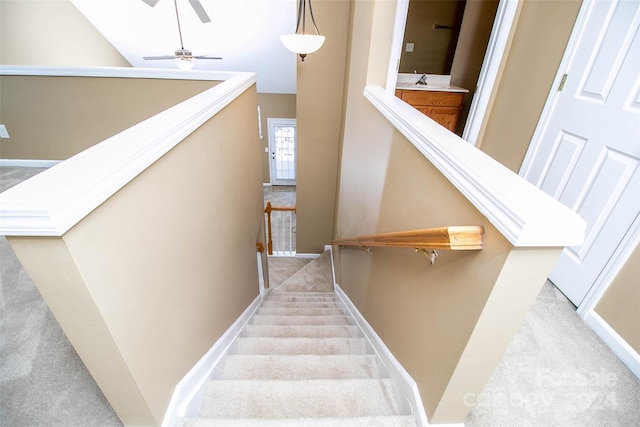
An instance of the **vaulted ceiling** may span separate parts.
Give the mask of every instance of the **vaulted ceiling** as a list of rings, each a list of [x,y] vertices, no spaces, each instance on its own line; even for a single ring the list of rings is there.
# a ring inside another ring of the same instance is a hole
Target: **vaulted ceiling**
[[[195,59],[193,70],[252,71],[258,74],[257,90],[262,93],[296,93],[296,55],[283,47],[279,35],[295,32],[296,0],[199,0],[212,22],[202,23],[187,0],[177,0],[184,47],[197,55],[221,56],[222,60]],[[134,67],[178,68],[174,60],[144,61],[143,56],[171,55],[181,46],[173,0],[158,0],[153,8],[143,0],[112,0],[106,1],[84,0],[70,0],[103,35]]]

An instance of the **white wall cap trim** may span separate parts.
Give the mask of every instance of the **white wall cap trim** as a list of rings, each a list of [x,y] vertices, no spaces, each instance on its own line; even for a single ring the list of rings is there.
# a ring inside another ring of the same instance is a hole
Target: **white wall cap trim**
[[[48,168],[53,166],[61,162],[60,160],[45,160],[13,159],[0,159],[0,167],[7,167],[44,168]]]
[[[82,219],[204,123],[225,107],[256,82],[256,73],[236,73],[225,81],[130,128],[70,158],[0,194],[0,235],[29,236],[61,236]]]
[[[58,67],[36,66],[14,65],[0,65],[0,75],[31,76],[54,76],[77,77],[99,77],[122,78],[168,79],[191,80],[207,80],[216,81],[220,80],[224,81],[239,73],[225,71],[195,70],[119,67]]]
[[[364,96],[422,153],[515,247],[541,247],[572,246],[581,244],[584,239],[586,223],[581,217],[492,158],[393,95],[385,93],[383,88],[375,86],[367,86],[364,90]]]

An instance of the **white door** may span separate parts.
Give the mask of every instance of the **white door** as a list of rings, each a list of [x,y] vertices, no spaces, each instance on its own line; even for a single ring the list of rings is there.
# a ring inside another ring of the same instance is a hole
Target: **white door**
[[[578,307],[640,212],[640,38],[638,29],[640,21],[640,2],[636,0],[608,1],[584,1],[579,21],[585,24],[576,26],[560,72],[567,75],[562,91],[551,95],[545,117],[539,125],[520,172],[522,176],[578,213],[587,221],[586,239],[581,246],[565,248],[549,279]]]
[[[268,118],[269,133],[270,161],[270,176],[272,185],[296,185],[296,119],[280,119]]]

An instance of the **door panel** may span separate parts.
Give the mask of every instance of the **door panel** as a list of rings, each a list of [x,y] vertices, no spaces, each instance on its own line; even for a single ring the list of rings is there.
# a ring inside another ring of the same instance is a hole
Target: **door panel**
[[[576,46],[570,56],[566,70],[567,78],[562,92],[554,96],[552,110],[531,146],[521,173],[525,178],[581,215],[587,222],[585,242],[579,247],[566,248],[549,278],[569,297],[574,304],[579,305],[599,275],[640,211],[640,39],[638,30],[640,22],[640,2],[624,0],[584,2],[588,12]]]
[[[271,183],[274,185],[296,185],[296,119],[274,119],[268,118],[269,134],[270,158],[270,167]]]

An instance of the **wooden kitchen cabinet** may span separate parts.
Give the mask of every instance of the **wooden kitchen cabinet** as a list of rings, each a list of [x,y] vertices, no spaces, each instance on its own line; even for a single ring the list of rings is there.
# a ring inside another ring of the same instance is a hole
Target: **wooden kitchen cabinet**
[[[408,90],[398,89],[394,92],[396,96],[442,125],[451,131],[455,133],[461,111],[463,100],[465,93],[461,92],[432,91],[418,90]]]

